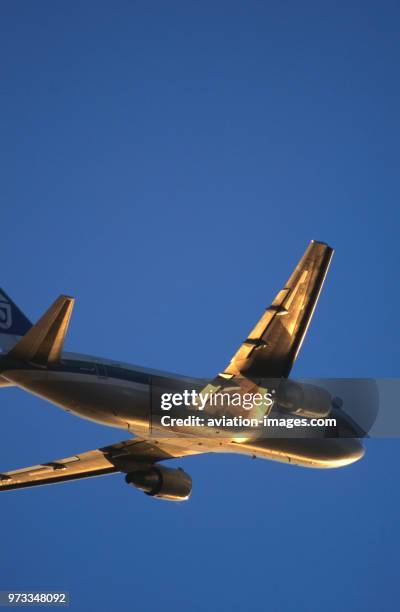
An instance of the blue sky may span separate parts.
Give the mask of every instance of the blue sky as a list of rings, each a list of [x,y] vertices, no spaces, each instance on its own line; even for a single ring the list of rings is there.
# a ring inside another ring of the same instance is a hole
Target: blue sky
[[[60,292],[77,297],[66,348],[187,374],[213,376],[227,360],[281,286],[312,237],[329,243],[337,249],[323,294],[293,374],[299,376],[399,376],[398,276],[399,195],[399,8],[396,2],[106,2],[60,3],[42,1],[3,2],[0,9],[1,83],[1,169],[2,285],[31,318],[36,320]],[[69,589],[73,611],[128,606],[142,611],[165,610],[278,611],[393,610],[400,595],[398,579],[398,440],[373,440],[362,462],[341,470],[322,472],[229,456],[194,457],[180,462],[194,478],[194,492],[189,504],[175,505],[153,500],[126,486],[120,475],[1,495],[1,589]],[[124,439],[125,433],[79,420],[17,389],[1,392],[1,470],[10,469],[70,455]]]

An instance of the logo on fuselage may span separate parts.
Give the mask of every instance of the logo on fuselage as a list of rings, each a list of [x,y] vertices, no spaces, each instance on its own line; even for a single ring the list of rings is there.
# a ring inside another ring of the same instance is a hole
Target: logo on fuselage
[[[12,312],[10,304],[4,296],[0,292],[0,329],[10,329],[12,325]]]

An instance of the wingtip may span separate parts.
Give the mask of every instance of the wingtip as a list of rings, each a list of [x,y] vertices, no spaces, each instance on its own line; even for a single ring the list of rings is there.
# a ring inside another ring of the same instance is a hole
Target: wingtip
[[[326,247],[332,251],[333,253],[334,249],[334,248],[327,243],[326,242],[312,239],[311,242],[311,244],[315,244],[320,245]]]

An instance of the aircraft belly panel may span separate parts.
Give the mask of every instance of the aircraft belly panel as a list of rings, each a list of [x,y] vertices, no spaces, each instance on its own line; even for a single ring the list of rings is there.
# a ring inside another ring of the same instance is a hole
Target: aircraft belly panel
[[[17,370],[5,373],[8,380],[30,392],[53,403],[67,411],[87,419],[113,426],[127,429],[131,425],[135,424],[135,430],[144,433],[148,430],[149,412],[149,395],[148,386],[121,380],[102,379],[96,376],[65,372],[58,372],[31,370]]]
[[[246,454],[257,457],[288,463],[305,467],[324,468],[335,468],[348,465],[360,459],[364,454],[364,448],[359,440],[350,438],[344,439],[283,439],[264,439],[252,442],[238,443],[232,442],[230,451]]]

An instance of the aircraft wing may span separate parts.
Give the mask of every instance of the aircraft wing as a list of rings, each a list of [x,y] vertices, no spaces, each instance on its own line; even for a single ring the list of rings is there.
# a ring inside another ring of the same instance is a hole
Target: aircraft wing
[[[311,241],[303,256],[282,290],[277,295],[246,339],[235,354],[226,369],[219,376],[226,379],[242,375],[252,378],[279,378],[288,376],[299,351],[310,322],[326,276],[334,250],[324,243]]]
[[[195,453],[184,447],[179,447],[165,441],[154,443],[135,438],[133,439],[59,460],[7,472],[0,474],[0,491],[50,484],[120,472],[128,473],[139,468],[148,467],[161,460],[176,458]]]

